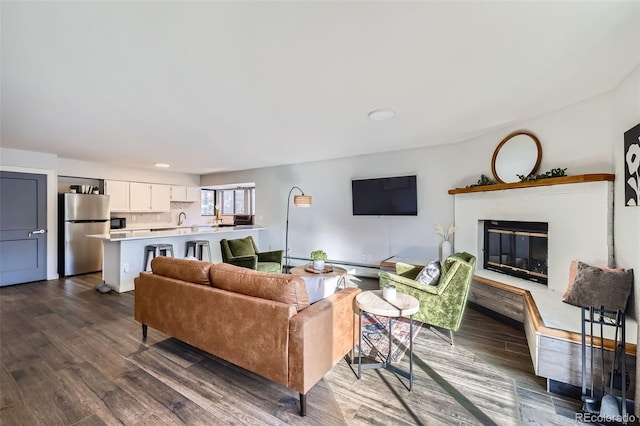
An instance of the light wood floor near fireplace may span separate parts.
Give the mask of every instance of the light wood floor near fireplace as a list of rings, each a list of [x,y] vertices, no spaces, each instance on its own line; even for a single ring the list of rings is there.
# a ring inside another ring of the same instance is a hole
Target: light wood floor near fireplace
[[[297,394],[271,382],[150,329],[147,341],[141,342],[141,327],[133,318],[133,293],[99,294],[93,286],[101,281],[99,273],[62,279],[0,288],[0,424],[5,425],[160,425],[183,424],[198,425],[243,424],[342,425],[379,424],[416,425],[484,424],[513,425],[533,422],[537,424],[571,425],[580,402],[545,392],[545,381],[534,375],[524,332],[500,323],[471,309],[467,310],[462,329],[456,335],[456,345],[452,348],[446,341],[447,334],[423,327],[416,339],[414,392],[410,394],[400,380],[388,371],[367,371],[360,382],[346,361],[341,361],[308,395],[308,417],[299,417]],[[406,354],[401,363],[408,364]]]

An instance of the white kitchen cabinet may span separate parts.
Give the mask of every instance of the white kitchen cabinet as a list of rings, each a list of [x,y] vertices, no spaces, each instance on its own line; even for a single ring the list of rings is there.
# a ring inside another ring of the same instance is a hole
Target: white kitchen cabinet
[[[130,197],[129,206],[131,212],[170,212],[170,195],[171,193],[169,185],[143,183],[131,182],[129,190]]]
[[[169,185],[119,181],[111,181],[107,180],[105,183],[105,194],[110,195],[110,211],[115,212],[170,212],[170,205],[171,201],[180,201],[185,202],[200,201],[199,187],[173,186]]]
[[[172,185],[170,188],[171,194],[170,199],[171,201],[180,202],[186,201],[186,186],[176,186]]]
[[[147,183],[130,182],[129,195],[130,196],[129,203],[130,211],[135,212],[147,212],[151,211],[151,184]]]
[[[115,181],[107,180],[105,183],[105,194],[109,195],[109,204],[111,212],[126,212],[130,210],[129,201],[130,197],[129,190],[130,189],[129,182],[121,181]]]
[[[150,211],[155,212],[170,212],[171,186],[169,185],[151,184],[150,199]]]
[[[195,187],[187,186],[186,189],[186,200],[189,202],[200,202],[201,200],[201,191],[200,187]]]
[[[196,202],[200,201],[200,187],[182,186],[171,186],[171,201],[176,202]]]

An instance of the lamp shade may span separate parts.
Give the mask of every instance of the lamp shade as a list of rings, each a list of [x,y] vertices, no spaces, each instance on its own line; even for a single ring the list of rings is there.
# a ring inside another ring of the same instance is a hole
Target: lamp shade
[[[307,195],[298,195],[294,196],[294,205],[297,207],[310,207],[312,203],[312,197]]]

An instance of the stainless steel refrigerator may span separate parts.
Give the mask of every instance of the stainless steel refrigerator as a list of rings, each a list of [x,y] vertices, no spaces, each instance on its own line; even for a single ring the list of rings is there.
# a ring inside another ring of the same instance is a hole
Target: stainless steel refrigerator
[[[103,249],[101,239],[87,237],[87,235],[98,234],[110,234],[109,195],[102,195],[71,193],[59,194],[59,252],[58,271],[60,277],[94,272],[102,270]]]

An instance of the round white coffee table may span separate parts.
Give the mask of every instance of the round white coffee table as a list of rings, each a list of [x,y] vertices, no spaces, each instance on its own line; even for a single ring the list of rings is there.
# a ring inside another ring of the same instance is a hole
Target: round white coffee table
[[[356,296],[356,303],[359,309],[359,335],[358,358],[358,379],[361,379],[362,370],[383,368],[392,371],[401,376],[409,379],[409,391],[412,391],[413,379],[413,322],[412,317],[419,309],[419,302],[415,297],[402,293],[397,293],[394,301],[390,302],[384,299],[382,290],[377,290],[373,291],[365,291]],[[389,338],[389,350],[386,358],[384,362],[362,364],[362,311],[381,316],[389,317],[389,328],[388,332]],[[409,316],[409,372],[405,371],[392,364],[391,360],[392,344],[392,318]]]

